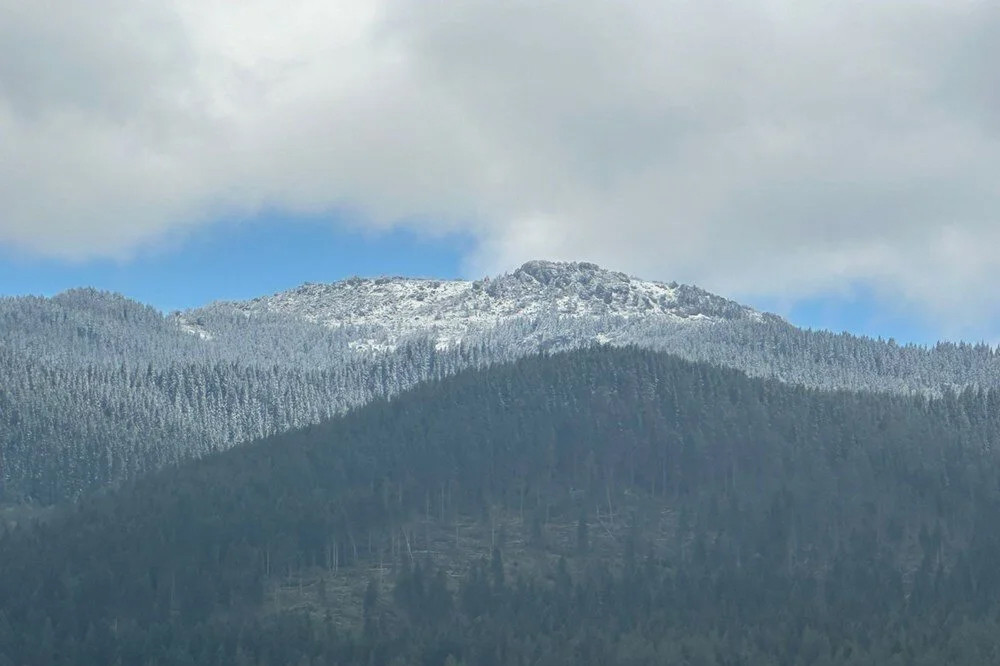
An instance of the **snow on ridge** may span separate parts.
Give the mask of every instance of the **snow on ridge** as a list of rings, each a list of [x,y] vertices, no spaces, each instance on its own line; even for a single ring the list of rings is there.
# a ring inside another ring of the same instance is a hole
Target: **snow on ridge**
[[[761,318],[760,313],[691,286],[642,280],[588,263],[532,261],[505,275],[473,281],[399,277],[351,278],[333,283],[306,283],[294,289],[248,301],[211,304],[200,311],[229,311],[252,317],[265,314],[287,316],[333,328],[350,326],[380,329],[383,335],[358,339],[351,347],[369,349],[389,349],[401,338],[413,333],[432,333],[439,348],[458,343],[471,329],[484,330],[514,318],[534,318],[549,315],[568,318],[619,318],[652,317],[701,324],[739,318]],[[183,316],[182,327],[202,337],[212,333],[194,324],[199,311]]]

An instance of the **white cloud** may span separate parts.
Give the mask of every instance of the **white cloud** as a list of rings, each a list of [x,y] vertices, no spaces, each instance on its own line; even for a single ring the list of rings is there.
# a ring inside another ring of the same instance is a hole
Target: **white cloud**
[[[264,205],[295,212],[354,211],[360,224],[472,232],[480,241],[469,271],[504,269],[532,257],[587,259],[651,277],[691,281],[734,295],[807,296],[861,282],[931,312],[997,312],[1000,298],[989,288],[998,272],[1000,189],[1000,84],[996,72],[1000,10],[995,3],[953,0],[818,3],[781,0],[507,2],[488,1],[148,0],[0,2],[0,243],[32,252],[71,258],[121,254],[225,215],[253,212]]]

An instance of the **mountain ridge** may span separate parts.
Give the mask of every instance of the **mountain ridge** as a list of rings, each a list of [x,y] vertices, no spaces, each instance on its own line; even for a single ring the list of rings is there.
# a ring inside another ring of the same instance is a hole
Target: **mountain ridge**
[[[585,262],[559,262],[535,260],[499,277],[474,280],[449,280],[395,276],[365,278],[356,276],[330,283],[305,283],[292,289],[244,301],[219,301],[178,314],[176,320],[181,329],[209,340],[216,334],[197,322],[204,314],[225,312],[253,317],[265,314],[283,315],[332,328],[347,326],[373,326],[382,328],[382,336],[365,341],[376,348],[393,348],[401,339],[421,332],[432,334],[440,348],[459,343],[470,333],[521,317],[558,316],[573,318],[624,317],[662,317],[677,323],[713,322],[743,318],[761,321],[766,318],[781,319],[775,315],[765,314],[693,286],[642,279]]]
[[[513,273],[483,281],[436,281],[432,279],[355,278],[330,285],[311,285],[242,303],[218,304],[170,315],[123,296],[91,289],[72,290],[51,298],[0,298],[0,446],[7,499],[56,502],[184,460],[336,416],[378,398],[392,396],[419,383],[537,353],[562,351],[601,344],[650,349],[811,388],[935,396],[969,387],[1000,387],[1000,352],[981,345],[901,346],[864,337],[799,329],[779,317],[758,312],[695,287],[645,281],[583,263],[530,262]]]

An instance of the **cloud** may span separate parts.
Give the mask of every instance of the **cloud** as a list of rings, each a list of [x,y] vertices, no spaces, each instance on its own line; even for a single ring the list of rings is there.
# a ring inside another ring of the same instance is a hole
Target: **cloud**
[[[480,239],[468,262],[470,272],[502,270],[533,257],[585,259],[650,277],[690,281],[736,296],[804,297],[863,285],[932,314],[997,313],[1000,299],[990,287],[1000,268],[1000,178],[1000,81],[998,77],[1000,10],[995,3],[960,0],[801,2],[782,0],[503,2],[476,0],[403,1],[229,0],[95,0],[89,3],[0,1],[0,243],[30,252],[65,257],[118,256],[219,218],[270,208],[299,213],[350,211],[357,224],[374,228],[404,225],[429,233],[461,230]]]

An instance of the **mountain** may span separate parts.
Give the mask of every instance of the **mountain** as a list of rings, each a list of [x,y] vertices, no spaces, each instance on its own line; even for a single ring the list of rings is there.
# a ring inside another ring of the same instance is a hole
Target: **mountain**
[[[971,390],[935,397],[817,391],[650,351],[602,348],[539,356],[456,374],[352,411],[342,417],[174,467],[60,509],[33,527],[18,528],[0,540],[0,664],[510,664],[993,664],[1000,613],[999,539],[994,528],[1000,517],[1000,391]]]
[[[587,263],[561,263],[532,260],[510,274],[498,278],[473,281],[417,279],[401,277],[354,278],[331,284],[306,284],[293,290],[246,302],[222,303],[176,317],[182,329],[210,340],[216,333],[197,322],[208,314],[237,313],[250,318],[266,315],[277,315],[331,327],[368,327],[373,336],[352,342],[375,349],[393,349],[401,339],[431,335],[439,348],[455,345],[472,336],[517,319],[561,318],[567,320],[640,319],[677,323],[715,323],[720,321],[777,319],[691,286],[645,281]],[[604,342],[607,335],[596,334],[593,341]]]
[[[245,302],[222,302],[168,315],[121,296],[88,289],[73,290],[51,298],[0,298],[0,494],[9,501],[57,502],[173,464],[265,436],[319,422],[382,396],[392,396],[422,381],[531,355],[603,344],[649,348],[814,388],[939,395],[968,386],[987,388],[1000,385],[1000,356],[987,345],[944,344],[928,348],[797,328],[777,316],[761,313],[692,286],[645,281],[589,264],[534,261],[504,276],[476,281],[446,281],[403,278],[351,279],[327,285],[314,284]]]

